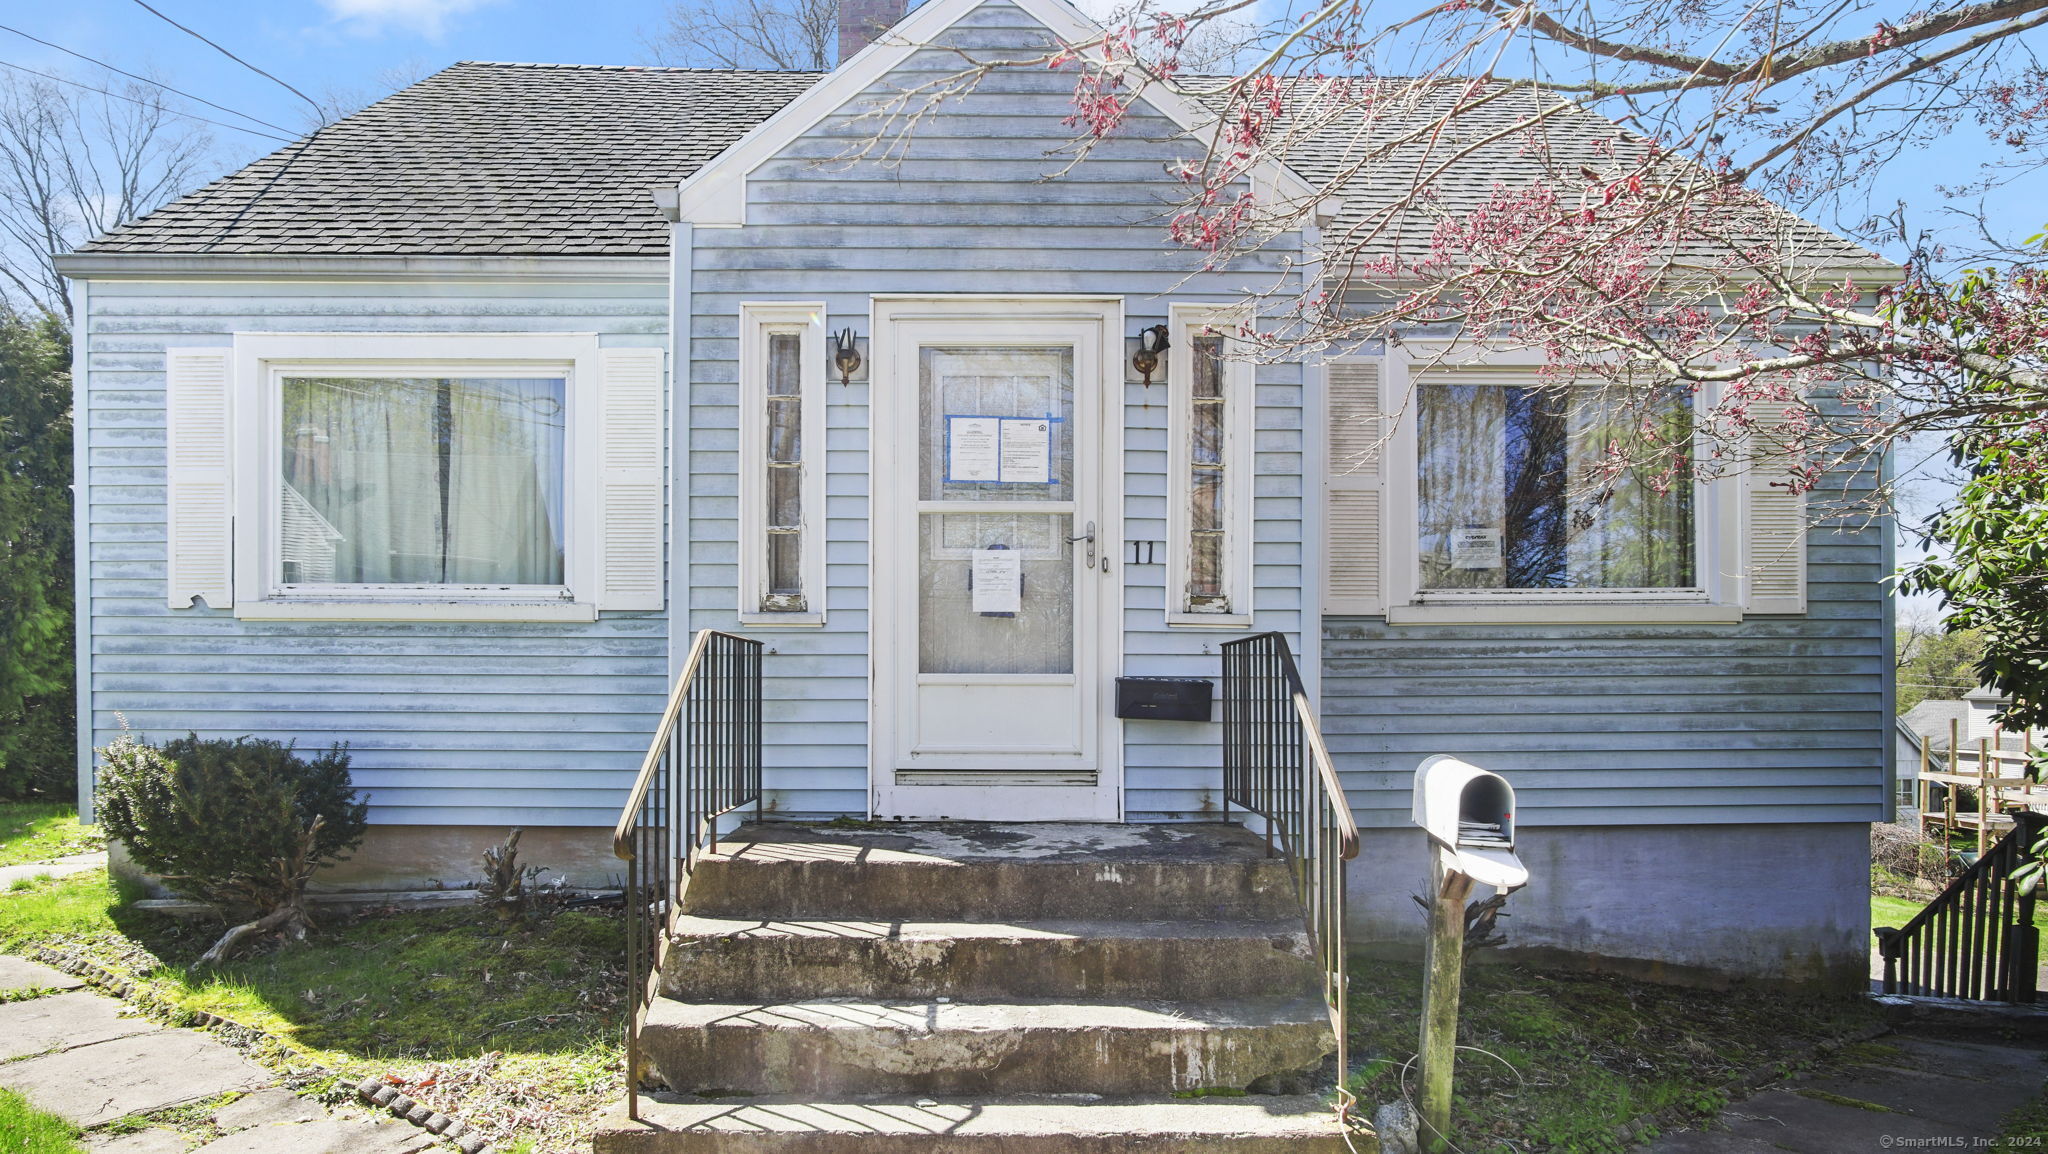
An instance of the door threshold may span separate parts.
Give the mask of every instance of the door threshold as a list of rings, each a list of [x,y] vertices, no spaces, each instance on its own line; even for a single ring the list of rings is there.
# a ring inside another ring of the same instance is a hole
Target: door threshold
[[[897,770],[894,775],[895,784],[931,786],[956,785],[989,786],[1093,787],[1099,782],[1099,774],[1094,770],[1078,771],[985,770]]]

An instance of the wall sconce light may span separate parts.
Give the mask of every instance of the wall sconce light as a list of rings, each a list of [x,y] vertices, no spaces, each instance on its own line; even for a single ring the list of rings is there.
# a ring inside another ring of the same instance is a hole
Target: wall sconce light
[[[863,360],[857,348],[857,341],[853,329],[847,328],[834,335],[833,363],[841,375],[841,383],[845,385],[850,384],[851,375],[860,369]]]
[[[1141,376],[1146,387],[1151,384],[1151,376],[1159,367],[1160,355],[1170,347],[1168,326],[1161,324],[1141,329],[1138,335],[1138,349],[1132,356],[1131,365]]]

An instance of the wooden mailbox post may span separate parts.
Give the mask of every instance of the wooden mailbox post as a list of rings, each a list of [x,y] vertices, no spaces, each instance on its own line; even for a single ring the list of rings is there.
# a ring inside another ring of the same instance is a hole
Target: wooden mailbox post
[[[1419,1049],[1421,1101],[1419,1139],[1426,1154],[1447,1151],[1456,1049],[1456,1029],[1462,982],[1466,903],[1475,882],[1509,892],[1527,883],[1528,873],[1514,850],[1514,791],[1504,778],[1452,757],[1440,754],[1424,761],[1415,774],[1412,819],[1429,834],[1432,859],[1425,978]]]

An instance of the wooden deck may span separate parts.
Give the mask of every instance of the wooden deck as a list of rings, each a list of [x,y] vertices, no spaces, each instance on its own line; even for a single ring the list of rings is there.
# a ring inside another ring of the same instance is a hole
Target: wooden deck
[[[2036,782],[2027,773],[2035,755],[2030,735],[2023,750],[2002,750],[2003,733],[1978,740],[1974,749],[1963,746],[1958,723],[1951,720],[1951,735],[1945,758],[1935,755],[1928,735],[1921,736],[1920,771],[1914,788],[1922,837],[1946,839],[1955,832],[1974,833],[1980,855],[2014,824],[2013,811],[2048,809],[2048,784]],[[1961,789],[1974,790],[1978,805],[1974,811],[1958,810],[1957,801]],[[1944,786],[1939,805],[1934,804],[1932,793],[1935,786]]]

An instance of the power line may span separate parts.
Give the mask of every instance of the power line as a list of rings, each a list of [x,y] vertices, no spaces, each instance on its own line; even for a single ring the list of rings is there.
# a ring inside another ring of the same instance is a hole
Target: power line
[[[324,116],[324,111],[318,102],[298,89],[274,75],[250,63],[207,37],[169,17],[143,0],[133,0],[141,7],[167,23],[208,45],[242,66],[276,83],[306,102],[319,115]]]
[[[162,103],[155,104],[103,88],[0,60],[0,66],[5,68],[123,100],[145,107],[163,108]],[[280,136],[239,125],[210,119],[186,112],[171,110],[177,116],[286,143],[292,143],[294,138]]]
[[[9,32],[107,70],[164,90],[184,98],[272,129],[289,134],[292,130],[197,96],[145,76],[139,75],[4,24],[0,24],[0,31]]]

